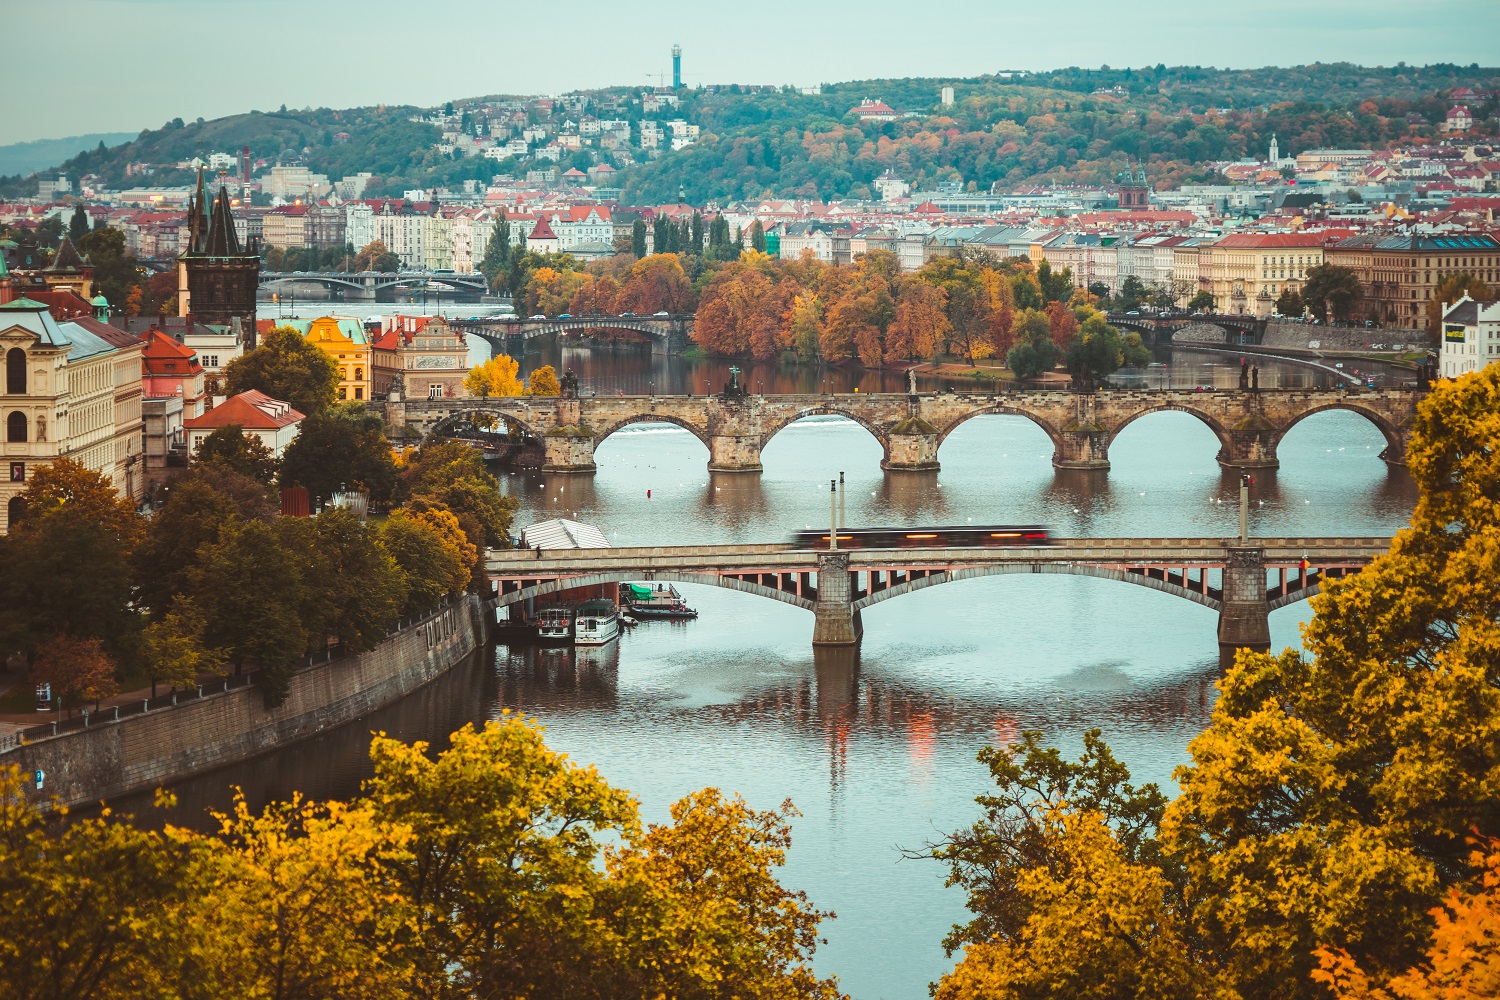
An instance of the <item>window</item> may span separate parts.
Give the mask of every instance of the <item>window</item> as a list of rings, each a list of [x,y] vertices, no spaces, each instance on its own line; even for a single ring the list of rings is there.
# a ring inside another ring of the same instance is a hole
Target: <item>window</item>
[[[27,442],[27,420],[25,414],[19,411],[14,411],[8,415],[6,422],[6,441],[11,442]]]
[[[354,389],[354,400],[363,400],[363,386],[356,386]]]
[[[440,384],[430,384],[428,398],[434,400],[441,399],[443,394],[442,387]]]
[[[364,377],[363,368],[355,368],[355,381],[363,381]]]
[[[340,398],[344,400],[348,400],[348,391],[347,387],[340,387]]]
[[[6,361],[6,393],[13,395],[24,395],[27,391],[27,359],[25,351],[19,348],[13,348],[7,352]]]
[[[7,507],[7,526],[12,529],[16,526],[23,520],[25,508],[25,501],[19,496],[13,496],[9,501]]]

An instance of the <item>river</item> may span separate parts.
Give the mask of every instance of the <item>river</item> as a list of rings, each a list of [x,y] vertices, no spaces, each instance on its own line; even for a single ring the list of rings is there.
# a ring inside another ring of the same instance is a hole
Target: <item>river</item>
[[[933,587],[870,608],[860,653],[813,654],[808,613],[778,602],[715,588],[681,587],[702,616],[692,623],[646,623],[602,651],[548,652],[500,646],[410,700],[316,741],[180,785],[179,821],[192,820],[241,784],[255,804],[299,790],[314,796],[351,795],[366,774],[365,734],[374,729],[438,743],[459,724],[515,708],[544,722],[549,743],[638,796],[646,819],[662,822],[673,799],[708,784],[741,793],[759,809],[790,799],[801,811],[783,879],[835,913],[815,965],[860,999],[918,1000],[950,964],[939,941],[964,914],[962,895],[944,886],[941,866],[900,855],[974,819],[987,774],[973,759],[981,747],[1034,728],[1072,755],[1087,728],[1098,726],[1137,779],[1169,785],[1191,739],[1208,721],[1218,671],[1214,613],[1194,603],[1118,582],[1059,576],[1006,576]],[[827,518],[827,481],[842,469],[848,482],[851,524],[1045,522],[1064,536],[1209,536],[1235,533],[1237,479],[1217,467],[1215,436],[1188,414],[1162,411],[1132,423],[1112,446],[1108,474],[1055,472],[1046,435],[1022,417],[988,416],[966,422],[942,446],[937,474],[883,474],[878,443],[859,426],[837,417],[811,417],[790,426],[765,447],[762,475],[708,474],[706,448],[686,431],[667,425],[631,425],[597,447],[595,476],[506,475],[503,486],[523,503],[517,524],[564,515],[599,525],[616,544],[773,541]],[[1280,444],[1281,471],[1256,474],[1251,531],[1263,535],[1391,533],[1404,524],[1416,499],[1410,477],[1378,460],[1385,441],[1357,415],[1331,410],[1304,420]],[[1273,643],[1294,646],[1308,606],[1300,604],[1272,613]],[[561,357],[601,382],[610,377],[598,354],[576,355]]]

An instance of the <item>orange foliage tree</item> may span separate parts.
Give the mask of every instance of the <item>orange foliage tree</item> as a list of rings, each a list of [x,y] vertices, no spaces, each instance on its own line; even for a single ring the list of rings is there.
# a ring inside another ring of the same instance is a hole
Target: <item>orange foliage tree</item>
[[[648,256],[635,262],[616,297],[616,305],[619,310],[648,315],[663,311],[673,314],[692,313],[697,303],[692,287],[677,255],[668,253]]]

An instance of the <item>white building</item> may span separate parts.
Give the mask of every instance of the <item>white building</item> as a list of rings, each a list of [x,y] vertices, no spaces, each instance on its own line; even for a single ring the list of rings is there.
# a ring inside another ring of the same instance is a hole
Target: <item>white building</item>
[[[281,458],[286,448],[297,435],[304,416],[284,401],[273,399],[257,391],[251,390],[229,398],[204,415],[184,421],[189,456],[195,454],[200,443],[215,431],[231,424],[239,425],[244,436],[260,440],[277,459]]]
[[[1483,303],[1474,301],[1466,295],[1457,302],[1447,308],[1443,316],[1443,337],[1439,358],[1439,375],[1446,378],[1454,378],[1480,369],[1500,359],[1500,302]]]
[[[355,247],[356,251],[361,250],[375,239],[374,210],[367,204],[356,201],[345,203],[345,225],[346,242]]]

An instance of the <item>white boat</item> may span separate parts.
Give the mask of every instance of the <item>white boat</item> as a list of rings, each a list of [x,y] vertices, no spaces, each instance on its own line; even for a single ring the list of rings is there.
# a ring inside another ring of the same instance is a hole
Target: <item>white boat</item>
[[[549,644],[565,644],[573,642],[573,613],[565,608],[548,608],[539,612],[536,617],[537,637],[539,642]]]
[[[574,644],[582,646],[596,646],[605,644],[617,637],[620,631],[619,613],[615,602],[608,599],[588,600],[579,605],[575,613]]]

